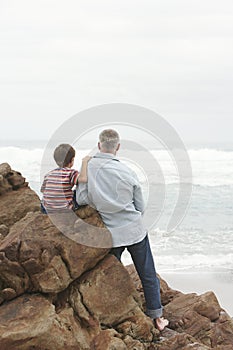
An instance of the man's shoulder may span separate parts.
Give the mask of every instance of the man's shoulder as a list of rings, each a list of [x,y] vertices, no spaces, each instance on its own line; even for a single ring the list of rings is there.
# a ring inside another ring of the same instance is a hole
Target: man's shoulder
[[[136,174],[128,164],[125,163],[127,162],[121,161],[117,162],[119,163],[119,167],[120,167],[126,171],[131,175],[135,175]]]
[[[89,161],[88,165],[89,169],[91,168],[96,171],[96,169],[101,168],[104,170],[104,169],[108,169],[108,171],[112,171],[115,172],[115,171],[119,172],[119,175],[123,173],[126,174],[131,177],[135,178],[137,177],[135,172],[126,164],[126,162],[121,160],[116,157],[110,158],[94,157]]]

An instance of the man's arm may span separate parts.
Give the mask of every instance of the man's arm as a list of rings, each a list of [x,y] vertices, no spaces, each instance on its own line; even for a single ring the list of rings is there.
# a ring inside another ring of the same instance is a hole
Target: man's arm
[[[145,209],[145,204],[143,196],[142,191],[140,184],[136,184],[134,187],[134,195],[133,200],[135,208],[135,209],[143,214]]]
[[[79,205],[84,205],[89,204],[88,193],[88,187],[87,183],[79,183],[76,189],[76,200]]]
[[[133,180],[132,180],[134,185],[133,186],[133,202],[136,210],[142,213],[143,214],[145,210],[145,204],[142,192],[142,189],[137,176],[135,172],[133,170],[132,172],[132,176]]]

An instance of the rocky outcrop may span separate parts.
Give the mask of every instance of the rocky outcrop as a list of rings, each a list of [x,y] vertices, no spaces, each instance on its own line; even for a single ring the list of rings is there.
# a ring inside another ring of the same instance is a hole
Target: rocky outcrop
[[[123,339],[127,336],[128,342],[148,343],[158,336],[158,332],[154,327],[152,321],[143,313],[139,296],[127,271],[117,259],[108,253],[108,249],[92,248],[81,245],[61,234],[51,222],[48,216],[38,213],[28,213],[25,218],[14,225],[0,247],[0,268],[1,284],[0,330],[1,350],[22,349],[85,349],[97,348],[102,332],[107,335],[111,344],[126,346]],[[104,332],[109,329],[113,331],[109,333]]]
[[[0,346],[1,350],[20,349],[24,350],[33,349],[41,350],[50,349],[64,350],[65,349],[88,349],[89,345],[86,339],[85,330],[83,330],[75,320],[72,308],[67,308],[59,313],[57,313],[53,304],[48,299],[41,295],[35,294],[34,295],[24,294],[24,295],[4,305],[0,309],[0,331],[1,341]]]
[[[4,237],[9,230],[11,226],[25,216],[29,211],[34,212],[40,210],[40,202],[39,198],[34,191],[29,188],[28,184],[23,177],[20,172],[12,170],[8,163],[2,163],[0,166],[0,240]]]
[[[214,293],[208,292],[201,295],[194,293],[187,294],[171,289],[164,280],[160,278],[161,286],[161,297],[164,308],[164,315],[169,321],[169,328],[162,332],[164,339],[158,344],[156,349],[166,350],[175,349],[196,349],[233,350],[233,320],[221,307]],[[136,288],[140,295],[143,305],[144,303],[144,297],[143,292],[139,278],[133,266],[126,267],[130,275],[134,282]]]
[[[97,249],[78,244],[61,233],[53,224],[48,216],[37,212],[35,213],[29,213],[12,227],[9,233],[3,241],[0,247],[0,282],[3,287],[0,297],[4,299],[4,289],[13,290],[15,295],[20,295],[27,292],[58,293],[67,288],[71,282],[96,265],[98,261],[106,255],[109,250],[103,249]]]
[[[105,234],[105,228],[97,212],[88,207],[82,207],[76,212],[77,218],[65,226],[71,237],[61,232],[50,217],[39,212],[39,199],[29,187],[23,183],[17,188],[9,187],[4,180],[6,191],[0,195],[0,204],[2,208],[17,195],[22,207],[18,217],[11,214],[5,217],[5,221],[0,223],[0,235],[2,236],[0,246],[0,350],[111,350],[116,349],[147,350],[186,350],[190,349],[203,350],[211,349],[218,350],[233,350],[233,322],[229,315],[222,309],[213,293],[209,292],[202,295],[186,294],[173,290],[161,278],[161,295],[164,308],[164,315],[171,323],[161,334],[154,326],[152,321],[144,314],[145,302],[143,292],[139,278],[133,266],[125,268],[116,258],[109,254],[109,249],[84,245],[77,241],[76,234],[80,238],[93,237],[100,227]],[[1,174],[8,183],[9,166],[5,165],[0,168]],[[28,193],[33,210],[22,201]]]

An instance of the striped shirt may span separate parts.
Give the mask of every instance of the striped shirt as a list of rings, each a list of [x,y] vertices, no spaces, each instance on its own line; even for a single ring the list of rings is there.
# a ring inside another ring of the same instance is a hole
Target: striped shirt
[[[66,167],[64,168],[57,168],[51,171],[46,175],[45,175],[43,183],[41,187],[41,191],[43,194],[42,203],[47,211],[54,211],[68,209],[73,209],[73,193],[72,189],[77,183],[79,172],[76,170]]]

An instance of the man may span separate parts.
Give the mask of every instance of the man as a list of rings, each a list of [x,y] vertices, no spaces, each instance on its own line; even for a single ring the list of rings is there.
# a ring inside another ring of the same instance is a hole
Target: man
[[[108,129],[102,131],[99,136],[98,148],[100,152],[95,155],[89,162],[88,167],[88,184],[80,184],[77,193],[77,200],[80,205],[87,204],[95,208],[100,214],[104,223],[111,233],[112,237],[113,247],[111,252],[120,260],[125,247],[129,251],[143,286],[147,309],[146,314],[153,319],[156,327],[161,331],[168,325],[168,321],[162,317],[162,307],[160,297],[160,285],[159,280],[156,275],[153,258],[150,247],[147,232],[142,223],[142,214],[145,208],[141,188],[136,175],[132,170],[122,163],[116,158],[116,154],[120,147],[120,141],[118,133],[114,130]]]

